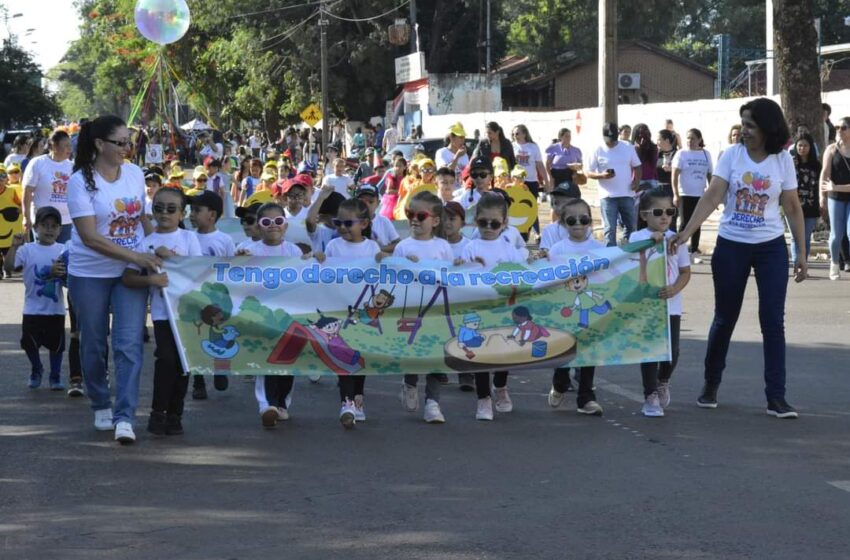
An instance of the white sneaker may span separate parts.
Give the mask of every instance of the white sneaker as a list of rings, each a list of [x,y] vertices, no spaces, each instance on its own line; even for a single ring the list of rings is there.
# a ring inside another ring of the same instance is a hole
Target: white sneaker
[[[703,263],[703,259],[700,257],[695,255],[693,259],[694,264],[701,264]]]
[[[642,414],[647,417],[664,417],[664,412],[660,403],[658,393],[654,392],[648,396],[647,396],[641,410]]]
[[[830,263],[829,274],[829,280],[840,280],[840,265],[835,263]]]
[[[669,382],[659,382],[657,386],[657,392],[660,404],[662,408],[666,408],[670,405],[671,399],[670,389]]]
[[[136,438],[131,423],[124,421],[120,421],[115,425],[114,434],[114,440],[124,445],[133,443]]]
[[[513,411],[512,402],[506,386],[502,388],[495,388],[495,410],[501,413],[507,413]]]
[[[603,408],[595,401],[592,400],[587,402],[582,406],[577,408],[577,412],[581,414],[597,416],[603,416]]]
[[[312,374],[308,376],[308,377],[311,383],[315,384],[319,383],[320,379],[321,379],[321,375],[317,374]]]
[[[438,402],[431,399],[427,399],[424,408],[424,420],[428,423],[444,423],[445,419],[442,413]]]
[[[345,429],[351,429],[355,426],[356,420],[356,410],[353,402],[348,399],[346,399],[342,404],[339,418],[340,422]]]
[[[281,407],[276,407],[278,412],[278,421],[285,421],[290,419],[290,415],[289,414],[288,409]]]
[[[354,401],[355,413],[355,418],[356,422],[365,422],[366,418],[364,406],[364,399],[363,395],[355,395]]]
[[[113,430],[113,417],[111,409],[103,409],[94,411],[94,426],[97,431],[109,431]]]
[[[478,399],[476,418],[478,420],[489,421],[493,421],[493,410],[492,401],[490,397],[485,397],[487,398]]]
[[[551,387],[548,396],[548,403],[550,407],[555,408],[560,407],[564,400],[567,393],[561,393],[556,391],[554,387]]]
[[[417,411],[419,406],[418,395],[418,388],[404,383],[400,397],[406,410],[412,412]]]

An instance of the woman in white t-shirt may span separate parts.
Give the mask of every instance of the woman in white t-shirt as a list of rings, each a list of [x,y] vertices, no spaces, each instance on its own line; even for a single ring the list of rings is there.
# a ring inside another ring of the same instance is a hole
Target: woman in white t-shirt
[[[541,187],[548,192],[548,176],[539,146],[533,141],[527,128],[523,123],[515,126],[512,133],[513,141],[512,145],[517,164],[523,167],[526,172],[525,183],[536,199],[538,197]],[[539,220],[535,220],[533,227],[536,233],[540,234]]]
[[[699,201],[711,180],[713,169],[711,154],[705,149],[701,131],[695,128],[687,131],[686,137],[687,145],[686,149],[676,151],[672,161],[672,181],[674,206],[679,209],[681,217],[680,227],[689,221]],[[701,254],[699,248],[700,228],[697,228],[691,238],[690,243],[690,252],[695,255]],[[701,261],[696,257],[697,265]]]
[[[712,263],[715,292],[715,313],[708,339],[705,363],[705,384],[697,404],[704,408],[717,408],[717,390],[721,380],[730,341],[742,304],[751,269],[755,270],[759,295],[759,314],[764,346],[767,413],[780,418],[797,418],[797,412],[785,401],[785,352],[784,315],[788,276],[788,253],[784,238],[785,225],[780,214],[780,205],[789,223],[797,249],[798,259],[794,266],[795,282],[803,282],[807,272],[802,208],[797,193],[797,176],[791,156],[784,148],[790,136],[782,109],[771,99],[758,98],[741,106],[742,142],[725,150],[717,166],[710,185],[684,229],[671,239],[671,253],[688,240],[719,204],[725,203]]]
[[[449,128],[444,147],[437,150],[434,159],[437,168],[447,167],[455,172],[455,179],[456,188],[460,188],[462,171],[466,168],[470,161],[465,144],[466,133],[460,122],[454,124]]]
[[[145,191],[144,175],[139,167],[124,162],[131,148],[130,135],[125,123],[116,116],[101,116],[81,126],[73,174],[68,184],[68,209],[74,224],[69,253],[68,284],[72,301],[85,302],[76,311],[80,334],[80,352],[87,392],[95,415],[95,429],[100,430],[115,430],[115,439],[123,444],[135,442],[133,427],[143,355],[143,333],[147,290],[128,288],[121,283],[121,275],[128,264],[134,264],[141,270],[156,272],[161,264],[159,257],[142,252],[143,224],[150,225],[144,211]],[[116,400],[113,407],[107,375],[106,351],[110,312],[112,317],[112,347],[114,352]]]
[[[67,185],[73,169],[73,165],[69,158],[71,154],[71,141],[67,132],[59,130],[52,133],[49,139],[49,153],[34,158],[26,168],[23,178],[23,184],[25,188],[24,199],[24,225],[27,232],[31,229],[31,221],[38,209],[44,206],[52,206],[59,210],[62,220],[62,229],[57,239],[57,243],[65,243],[70,240],[72,225],[68,210],[67,195]]]

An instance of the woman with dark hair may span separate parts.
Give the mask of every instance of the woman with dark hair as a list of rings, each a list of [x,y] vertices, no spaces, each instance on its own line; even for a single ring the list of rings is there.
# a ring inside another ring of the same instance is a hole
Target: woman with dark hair
[[[551,190],[548,186],[548,174],[544,166],[540,148],[533,140],[527,128],[523,123],[514,127],[512,136],[514,140],[513,149],[517,164],[523,167],[526,172],[525,184],[536,199],[539,195],[541,187],[546,191]],[[540,234],[539,220],[535,220],[533,228],[538,235]]]
[[[485,133],[485,138],[480,141],[473,152],[471,159],[474,160],[480,157],[488,158],[491,162],[497,157],[502,157],[507,161],[508,169],[512,169],[516,164],[516,160],[512,144],[505,135],[501,126],[497,123],[491,121],[486,124]]]
[[[12,151],[6,158],[2,164],[8,169],[11,164],[16,163],[20,164],[27,156],[30,146],[33,141],[31,137],[25,134],[19,134],[14,139],[12,145]]]
[[[39,136],[34,139],[30,146],[26,157],[21,162],[21,168],[24,173],[29,164],[32,160],[45,154],[47,148],[46,139]]]
[[[546,168],[552,179],[553,189],[564,182],[568,183],[572,197],[580,198],[581,194],[574,180],[574,173],[581,170],[583,159],[581,149],[571,145],[571,131],[567,128],[562,128],[558,134],[558,142],[552,144],[546,150]]]
[[[24,225],[26,230],[30,232],[32,225],[32,220],[40,207],[47,206],[53,206],[60,212],[62,219],[62,229],[56,241],[60,243],[65,243],[70,240],[72,224],[70,215],[68,211],[67,192],[67,185],[71,175],[73,165],[69,158],[71,154],[71,141],[67,132],[58,130],[52,133],[49,139],[49,153],[35,158],[30,162],[24,174],[22,183],[25,187],[24,200]]]
[[[804,222],[805,248],[806,250],[804,258],[807,260],[810,254],[811,237],[820,215],[819,188],[819,180],[821,172],[821,164],[815,153],[815,143],[813,138],[808,132],[796,135],[794,142],[794,148],[796,153],[793,158],[797,176],[798,188],[797,192],[802,207]],[[791,243],[791,255],[792,261],[796,262],[797,258],[796,244]]]
[[[830,224],[830,253],[831,261],[829,275],[830,280],[838,280],[840,276],[840,255],[842,239],[846,236],[850,239],[850,117],[844,117],[839,122],[838,127],[837,140],[826,149],[823,158],[823,166],[820,177],[821,201],[821,207],[828,212]]]
[[[765,393],[767,400],[767,413],[779,418],[797,418],[797,411],[785,400],[785,380],[786,376],[784,318],[788,273],[788,254],[784,237],[785,225],[780,214],[780,205],[788,220],[797,248],[797,260],[794,267],[795,282],[803,282],[807,272],[802,208],[797,193],[797,177],[790,154],[783,149],[791,136],[780,106],[768,98],[758,98],[741,106],[742,143],[727,148],[720,159],[708,189],[684,229],[671,239],[671,254],[688,239],[719,204],[725,204],[711,265],[715,292],[715,312],[708,338],[705,362],[705,384],[696,404],[703,408],[717,408],[717,395],[732,334],[740,312],[750,272],[754,269],[759,297],[759,318],[763,336]]]
[[[672,182],[674,205],[679,209],[681,218],[680,227],[684,226],[690,220],[699,201],[711,180],[713,169],[711,154],[705,150],[701,131],[695,128],[687,131],[686,136],[687,145],[685,149],[677,151],[672,160]],[[701,264],[699,244],[701,230],[697,227],[692,236],[690,242],[690,250],[696,264]]]
[[[657,170],[658,152],[658,148],[652,137],[649,127],[643,123],[639,123],[634,126],[632,130],[632,138],[631,142],[634,146],[641,163],[641,179],[639,185],[639,192],[657,187],[658,181]]]
[[[128,264],[135,264],[142,271],[156,272],[161,263],[158,257],[138,251],[144,237],[143,224],[148,222],[144,211],[145,181],[141,169],[124,161],[131,148],[130,134],[124,122],[116,116],[101,116],[81,126],[72,176],[68,184],[68,207],[74,226],[69,252],[68,285],[72,300],[86,304],[77,306],[76,314],[80,332],[80,349],[86,387],[95,418],[94,425],[97,430],[114,430],[115,439],[123,444],[135,442],[133,428],[143,353],[142,340],[148,290],[128,288],[122,284],[121,277]],[[110,312],[112,316],[112,346],[114,354],[116,399],[113,410],[107,376],[107,340]]]

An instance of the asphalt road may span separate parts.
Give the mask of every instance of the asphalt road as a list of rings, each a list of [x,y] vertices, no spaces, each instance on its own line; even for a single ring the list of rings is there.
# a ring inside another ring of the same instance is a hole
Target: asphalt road
[[[346,433],[337,422],[337,390],[329,377],[317,385],[297,379],[291,420],[272,432],[261,429],[250,386],[236,379],[226,393],[211,392],[209,401],[187,403],[185,435],[155,440],[144,431],[152,379],[151,344],[147,348],[136,446],[121,447],[92,428],[88,403],[45,390],[27,390],[28,364],[18,344],[22,287],[18,279],[0,281],[0,424],[0,559],[113,559],[117,558],[244,559],[590,559],[847,559],[850,552],[850,279],[829,282],[823,265],[813,265],[813,279],[790,288],[787,317],[789,401],[802,412],[799,420],[779,420],[765,415],[755,286],[752,282],[733,343],[718,410],[701,410],[694,405],[702,380],[702,362],[713,302],[708,265],[699,265],[686,293],[681,362],[672,381],[673,403],[664,419],[648,419],[639,415],[641,391],[638,366],[598,369],[598,397],[606,412],[603,418],[578,417],[573,402],[559,411],[547,408],[548,371],[513,374],[509,382],[516,410],[487,424],[474,420],[475,396],[444,386],[445,425],[426,425],[419,414],[406,413],[398,400],[399,378],[367,380],[367,422]]]

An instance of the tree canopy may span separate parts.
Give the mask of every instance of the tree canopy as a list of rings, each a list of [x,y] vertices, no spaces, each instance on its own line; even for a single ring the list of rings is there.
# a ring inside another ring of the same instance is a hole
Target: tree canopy
[[[3,41],[0,51],[0,127],[6,129],[16,126],[46,124],[60,113],[53,95],[42,87],[42,72],[29,53],[19,47],[14,40],[7,39]]]

